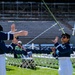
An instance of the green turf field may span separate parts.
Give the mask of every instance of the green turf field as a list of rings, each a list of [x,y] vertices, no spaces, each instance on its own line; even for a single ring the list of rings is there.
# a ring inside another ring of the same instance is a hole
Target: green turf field
[[[20,68],[12,66],[7,66],[7,75],[58,75],[57,70],[55,70],[44,68],[38,68],[35,70],[23,68]]]
[[[7,75],[58,75],[58,70],[57,69],[45,68],[39,68],[39,67],[35,70],[23,68],[21,68],[14,66],[16,67],[12,66],[7,66]],[[75,75],[75,73],[73,73],[73,75]],[[73,71],[75,72],[75,70]]]
[[[18,58],[16,59],[9,57],[8,58],[7,62],[6,60],[7,67],[6,65],[7,71],[7,75],[58,75],[58,71],[59,65],[58,64],[58,60],[54,59],[45,58],[41,58],[37,57],[38,58],[32,58],[35,60],[36,66],[47,67],[48,68],[38,68],[36,67],[36,69],[31,69],[21,68],[20,66],[22,62],[22,60]],[[75,75],[75,58],[73,58],[71,59],[74,70],[73,68],[73,75]],[[11,65],[12,65],[12,66],[11,67]],[[14,66],[13,67],[13,65],[14,65]],[[17,66],[18,66],[18,67],[17,68]],[[19,69],[19,67],[20,67],[20,68]]]

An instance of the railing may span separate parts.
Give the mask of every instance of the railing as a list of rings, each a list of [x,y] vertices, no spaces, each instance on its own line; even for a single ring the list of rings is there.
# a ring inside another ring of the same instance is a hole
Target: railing
[[[0,14],[0,20],[10,20],[8,19],[15,20],[53,20],[53,19],[49,13],[48,12],[46,8],[42,2],[38,3],[34,2],[1,2],[0,5],[0,11],[1,9]],[[46,3],[51,10],[58,20],[63,19],[68,20],[66,19],[71,20],[75,20],[75,9],[72,8],[75,8],[74,4],[75,6],[75,3]],[[65,18],[62,17],[65,16]]]

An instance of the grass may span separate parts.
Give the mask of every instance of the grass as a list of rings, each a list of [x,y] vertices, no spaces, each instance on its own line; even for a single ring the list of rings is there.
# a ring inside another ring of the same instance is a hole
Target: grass
[[[20,59],[16,59],[9,57],[8,56],[7,65],[7,75],[58,75],[58,66],[59,68],[58,64],[58,60],[54,59],[42,58],[34,58],[36,65],[38,66],[49,67],[47,68],[36,68],[36,70],[23,68],[20,68],[16,66],[12,66],[8,64],[16,64],[20,66],[20,65],[22,62],[22,60]],[[73,58],[71,59],[73,67],[74,68],[73,71],[74,72],[73,75],[75,75],[75,59]],[[52,68],[54,69],[51,69]],[[54,70],[55,69],[57,70]]]
[[[23,68],[19,68],[15,66],[16,67],[12,66],[7,66],[7,75],[58,75],[58,71],[56,70],[49,69],[45,68],[38,68],[35,70]]]
[[[7,66],[7,72],[6,70],[7,74],[8,75],[58,75],[58,70],[56,69],[47,68],[43,68],[37,67],[37,69],[35,70],[23,68],[21,68],[14,66]],[[75,73],[73,73],[73,75],[75,75]],[[74,71],[75,72],[75,68]]]

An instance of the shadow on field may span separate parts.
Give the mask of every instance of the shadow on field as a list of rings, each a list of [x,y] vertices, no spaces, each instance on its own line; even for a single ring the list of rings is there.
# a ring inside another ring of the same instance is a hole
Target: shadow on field
[[[10,71],[15,69],[7,68],[6,67],[6,71]]]

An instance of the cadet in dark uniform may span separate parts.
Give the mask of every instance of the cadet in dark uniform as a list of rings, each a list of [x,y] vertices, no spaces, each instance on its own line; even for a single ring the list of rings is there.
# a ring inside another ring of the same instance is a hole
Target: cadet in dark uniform
[[[60,75],[72,75],[73,74],[72,65],[71,61],[70,60],[71,49],[70,44],[70,35],[66,33],[61,35],[61,40],[62,44],[59,44],[58,41],[58,37],[57,37],[53,40],[52,40],[55,46],[55,50],[54,48],[52,49],[53,53],[54,58],[55,57],[58,57],[59,65],[59,72],[58,70],[59,74]]]
[[[7,33],[3,32],[3,28],[0,24],[0,75],[6,75],[6,71],[5,62],[5,53],[9,51],[8,50],[12,49],[11,45],[10,47],[8,47],[6,46],[4,40],[12,40],[16,37],[21,36],[25,36],[29,33],[27,31],[21,30],[23,31],[14,32],[13,34],[9,33]]]

